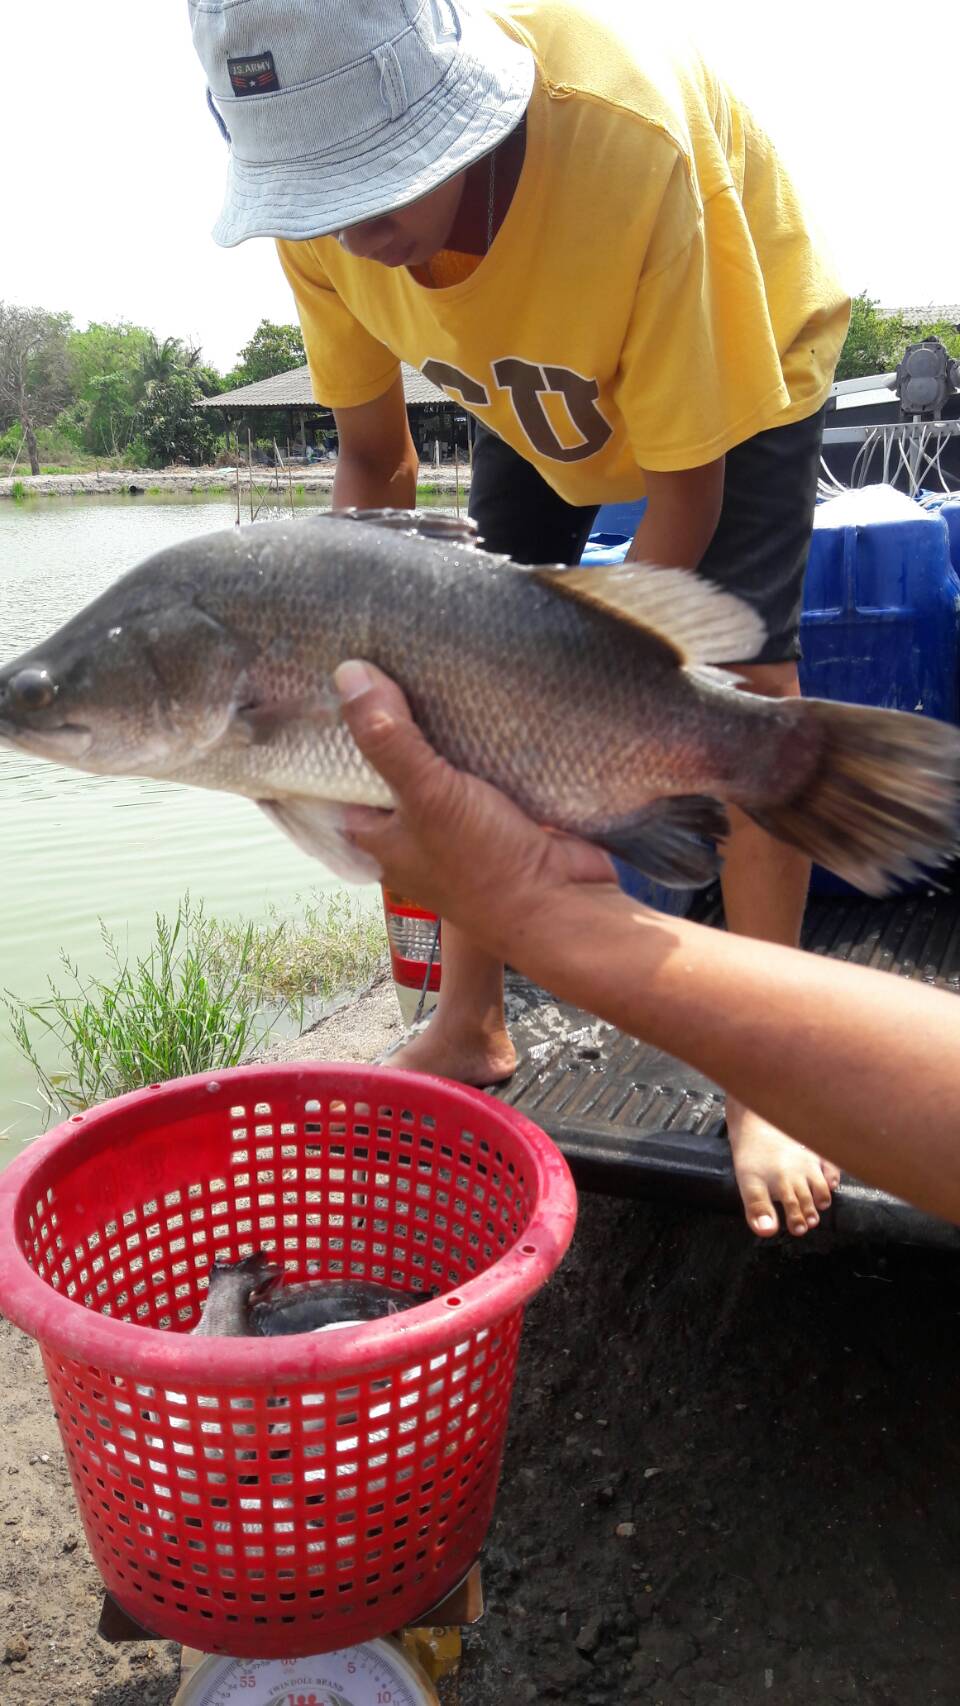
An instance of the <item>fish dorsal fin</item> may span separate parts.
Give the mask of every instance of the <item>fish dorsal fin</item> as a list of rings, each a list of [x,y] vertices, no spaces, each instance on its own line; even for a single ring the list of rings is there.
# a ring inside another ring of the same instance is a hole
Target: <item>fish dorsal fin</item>
[[[327,512],[338,519],[348,519],[414,536],[476,548],[479,544],[476,522],[466,516],[458,517],[430,511],[396,509],[392,508],[376,509],[343,508]]]
[[[658,639],[670,647],[683,665],[745,661],[755,656],[766,637],[765,625],[755,610],[741,599],[687,570],[631,562],[608,566],[537,569],[537,578],[564,595],[589,603],[656,635]]]

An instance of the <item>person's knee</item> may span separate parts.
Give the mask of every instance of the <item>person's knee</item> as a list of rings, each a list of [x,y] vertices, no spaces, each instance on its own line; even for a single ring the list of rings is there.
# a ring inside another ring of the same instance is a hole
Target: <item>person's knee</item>
[[[739,684],[743,690],[759,695],[777,698],[799,697],[801,693],[798,665],[793,660],[779,663],[741,664],[734,666],[735,673],[741,678]]]

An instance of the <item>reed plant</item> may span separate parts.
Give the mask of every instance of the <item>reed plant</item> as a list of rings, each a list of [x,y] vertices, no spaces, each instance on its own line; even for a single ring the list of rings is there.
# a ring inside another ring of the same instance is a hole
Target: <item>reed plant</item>
[[[36,1073],[39,1092],[52,1116],[59,1117],[146,1084],[237,1065],[261,1052],[281,1018],[290,1011],[301,1026],[308,1005],[322,1007],[368,983],[388,959],[383,919],[346,892],[337,893],[302,902],[299,916],[285,918],[274,907],[264,922],[239,923],[207,917],[202,906],[182,898],[173,918],[156,915],[154,939],[144,954],[130,956],[101,921],[100,928],[108,969],[104,976],[87,973],[64,951],[60,957],[66,979],[50,982],[47,996],[29,1001],[9,991],[4,996],[14,1040]]]

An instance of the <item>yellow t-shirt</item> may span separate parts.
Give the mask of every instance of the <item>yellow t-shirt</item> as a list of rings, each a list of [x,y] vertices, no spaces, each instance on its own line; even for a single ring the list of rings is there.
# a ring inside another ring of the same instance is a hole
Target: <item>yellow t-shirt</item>
[[[762,429],[805,418],[826,399],[847,326],[848,300],[810,236],[800,203],[765,134],[692,50],[655,39],[647,6],[616,7],[600,0],[505,0],[489,7],[505,30],[529,43],[538,69],[527,117],[526,154],[513,201],[490,250],[468,276],[445,288],[423,287],[407,271],[351,257],[331,238],[277,244],[296,298],[316,396],[335,409],[369,402],[390,387],[402,358],[434,381],[529,460],[568,502],[584,505],[632,499],[643,494],[642,470],[675,471],[708,463]]]

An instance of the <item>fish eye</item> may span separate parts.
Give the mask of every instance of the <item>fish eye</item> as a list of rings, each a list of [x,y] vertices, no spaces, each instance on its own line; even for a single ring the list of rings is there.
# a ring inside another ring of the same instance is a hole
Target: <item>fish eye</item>
[[[8,690],[10,699],[24,711],[35,711],[47,708],[54,702],[58,690],[48,671],[42,668],[26,668],[21,670],[11,679]]]

